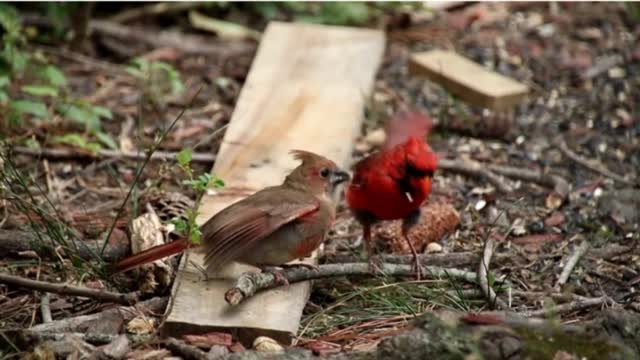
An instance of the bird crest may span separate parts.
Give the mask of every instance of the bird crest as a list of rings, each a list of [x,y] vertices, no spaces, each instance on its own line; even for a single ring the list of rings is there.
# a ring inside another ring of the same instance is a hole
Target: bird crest
[[[305,163],[317,162],[319,160],[325,161],[328,160],[324,157],[311,152],[310,151],[295,149],[296,150],[292,150],[289,152],[293,155],[294,159],[302,161],[303,165]]]

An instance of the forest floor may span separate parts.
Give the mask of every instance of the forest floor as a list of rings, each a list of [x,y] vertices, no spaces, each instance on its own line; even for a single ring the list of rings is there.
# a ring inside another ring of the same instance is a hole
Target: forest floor
[[[624,5],[611,3],[482,3],[434,11],[394,8],[371,19],[365,26],[383,26],[387,34],[387,49],[354,153],[354,161],[378,148],[383,124],[394,113],[397,97],[430,115],[437,125],[427,141],[442,159],[479,163],[499,176],[491,182],[482,173],[463,174],[445,170],[437,171],[428,207],[451,204],[457,212],[453,228],[434,245],[420,244],[426,263],[476,272],[483,253],[490,257],[490,282],[498,297],[490,302],[479,285],[448,278],[415,281],[411,278],[377,276],[369,280],[346,277],[316,281],[294,345],[322,354],[373,351],[382,340],[408,331],[416,326],[411,320],[423,313],[509,311],[527,318],[549,317],[563,325],[580,325],[599,321],[603,309],[639,314],[640,254],[638,250],[640,211],[640,26]],[[180,150],[191,149],[193,174],[209,173],[257,47],[256,40],[215,38],[211,33],[190,29],[185,10],[126,18],[103,16],[107,10],[98,8],[90,23],[93,30],[83,55],[58,44],[32,40],[30,50],[44,55],[67,76],[70,95],[109,110],[112,115],[100,119],[102,130],[117,146],[91,155],[86,143],[59,140],[69,133],[87,135],[84,126],[57,115],[45,122],[29,119],[14,125],[3,119],[3,181],[0,191],[0,272],[53,283],[65,282],[94,289],[126,293],[137,291],[138,280],[129,274],[116,281],[105,277],[100,264],[88,256],[79,256],[66,241],[72,236],[99,244],[113,226],[108,246],[113,260],[129,252],[130,222],[150,206],[167,222],[196,201],[196,192],[186,182],[188,174],[173,161]],[[409,74],[407,64],[410,53],[436,48],[452,50],[531,87],[530,96],[511,111],[500,113],[474,107],[450,95],[437,84]],[[40,342],[27,342],[16,333],[34,326],[48,326],[80,315],[103,314],[115,304],[94,298],[65,296],[0,283],[1,355],[19,356]],[[364,258],[359,226],[340,203],[337,222],[328,239],[322,261],[328,263]],[[225,11],[225,18],[261,32],[266,25],[266,17],[238,6]],[[158,358],[170,354],[159,341],[131,342],[128,358],[141,358],[156,350]],[[145,151],[187,107],[157,150],[163,158],[151,160],[136,180]],[[127,319],[158,319],[125,327],[134,335],[156,332],[159,316],[132,314]],[[162,314],[168,286],[159,286],[146,295],[155,315]],[[124,318],[111,323],[97,316],[113,338],[94,340],[94,345],[107,343],[125,331]],[[218,341],[236,353],[242,346],[224,339],[207,339],[205,349]],[[24,23],[46,29],[51,24],[37,16],[25,17]],[[169,27],[178,41],[153,35]],[[149,64],[161,61],[170,65],[170,71],[151,69]],[[87,324],[77,327],[68,324],[71,333],[87,333]],[[180,345],[164,344],[177,355],[186,356]],[[525,173],[544,174],[549,181],[537,181]],[[381,224],[378,234],[388,233],[394,224]],[[640,349],[638,336],[626,347]],[[273,16],[290,21],[286,12]],[[132,66],[132,58],[146,59]],[[127,156],[142,149],[143,156]],[[515,175],[505,176],[505,166]],[[150,77],[136,76],[147,70]]]

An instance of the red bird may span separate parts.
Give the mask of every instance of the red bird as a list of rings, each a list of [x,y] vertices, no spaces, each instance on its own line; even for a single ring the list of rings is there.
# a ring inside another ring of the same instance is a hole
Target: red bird
[[[294,150],[293,155],[303,162],[289,174],[281,185],[266,188],[227,207],[212,217],[201,227],[203,243],[201,248],[206,253],[205,262],[208,272],[218,269],[231,261],[236,261],[263,268],[279,266],[296,259],[308,256],[321,244],[335,217],[335,211],[332,195],[336,186],[349,179],[349,174],[339,168],[333,161],[307,151]],[[183,251],[191,245],[187,238],[148,249],[127,258],[116,264],[115,271],[125,271],[139,266]],[[286,283],[280,273],[274,272],[275,276]]]
[[[427,116],[418,112],[402,110],[387,125],[387,139],[381,149],[358,162],[354,167],[353,178],[346,191],[346,202],[363,229],[363,237],[367,248],[370,270],[375,270],[371,233],[371,226],[377,221],[403,219],[402,232],[412,252],[416,274],[419,280],[421,273],[418,255],[415,248],[407,236],[408,231],[420,220],[420,208],[429,195],[432,178],[437,167],[437,156],[423,139],[427,136],[433,126],[431,119]]]

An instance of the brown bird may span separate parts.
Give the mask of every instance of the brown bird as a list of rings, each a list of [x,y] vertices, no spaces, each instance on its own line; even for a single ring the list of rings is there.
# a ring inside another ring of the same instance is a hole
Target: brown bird
[[[202,235],[201,251],[206,252],[205,265],[208,271],[216,271],[233,260],[265,269],[282,265],[293,260],[309,256],[323,241],[335,217],[335,208],[332,196],[337,185],[349,180],[349,175],[329,159],[307,151],[295,150],[291,153],[302,163],[289,174],[281,185],[265,188],[227,207],[212,217],[201,227]],[[115,272],[125,271],[139,266],[183,251],[191,245],[187,238],[148,249],[125,259],[115,265]],[[287,283],[278,273],[270,269],[281,281]]]

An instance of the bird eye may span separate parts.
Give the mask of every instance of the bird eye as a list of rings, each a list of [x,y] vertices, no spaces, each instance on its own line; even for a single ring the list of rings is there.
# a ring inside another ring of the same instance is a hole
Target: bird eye
[[[325,168],[324,168],[320,171],[320,175],[324,178],[328,177],[329,173],[329,169]]]

